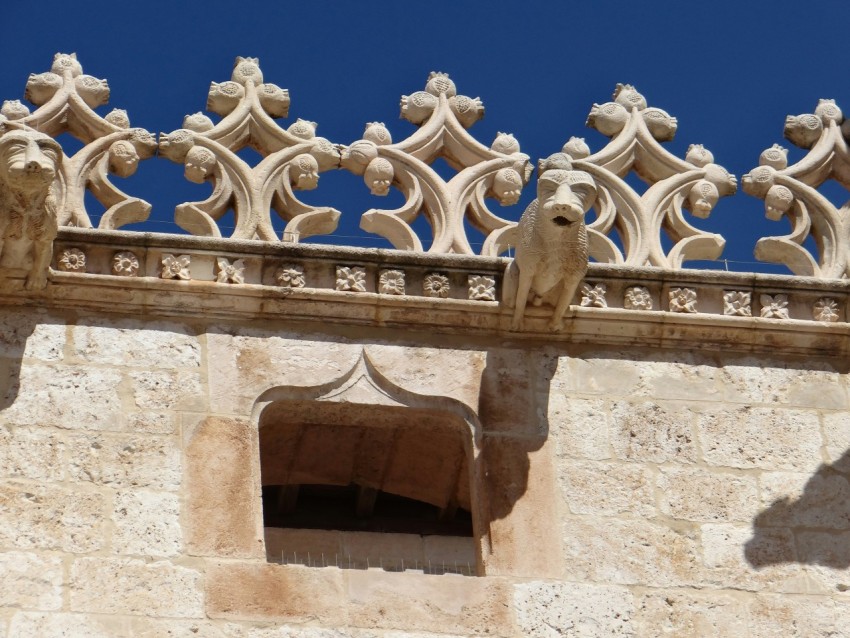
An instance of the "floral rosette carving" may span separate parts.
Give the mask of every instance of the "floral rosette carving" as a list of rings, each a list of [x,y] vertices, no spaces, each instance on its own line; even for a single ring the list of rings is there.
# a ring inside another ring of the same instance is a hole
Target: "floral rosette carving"
[[[752,296],[750,292],[744,291],[726,291],[723,296],[723,303],[724,315],[729,316],[739,316],[748,317],[752,316],[752,311],[751,307],[752,301]]]
[[[483,275],[470,275],[468,278],[468,297],[470,300],[483,301],[495,301],[495,278]]]
[[[93,224],[84,204],[87,191],[106,209],[97,224],[100,229],[118,229],[128,224],[142,222],[148,218],[151,208],[150,204],[119,189],[112,181],[110,176],[128,178],[136,172],[139,162],[154,156],[157,142],[149,132],[141,128],[132,128],[126,110],[114,109],[102,118],[94,109],[108,103],[110,92],[107,81],[85,74],[75,54],[56,53],[50,71],[29,76],[24,97],[37,108],[33,111],[18,100],[4,102],[0,119],[0,134],[6,129],[36,130],[54,138],[68,132],[85,145],[74,154],[62,157],[58,186],[57,208],[59,225],[91,228]],[[10,120],[5,126],[1,120]]]
[[[361,292],[366,292],[365,280],[366,272],[364,267],[348,267],[338,266],[336,269],[336,290],[340,291]]]
[[[707,218],[720,198],[736,193],[736,177],[714,162],[713,154],[701,145],[690,145],[684,160],[672,154],[660,144],[673,139],[678,126],[677,119],[661,109],[647,106],[647,100],[632,86],[618,83],[611,102],[593,105],[586,124],[611,139],[605,147],[593,154],[583,138],[570,137],[561,152],[571,158],[573,169],[591,174],[597,189],[596,218],[587,228],[590,256],[597,262],[678,269],[686,260],[705,259],[719,258],[726,241],[719,235],[698,229],[685,219],[685,211],[698,218]],[[649,186],[641,195],[624,178],[633,171]],[[672,247],[667,251],[662,244],[662,232],[672,241]],[[609,236],[616,229],[622,249]]]
[[[634,286],[629,288],[625,291],[624,298],[624,308],[630,310],[652,310],[652,299],[649,291],[646,287],[640,286]]]
[[[695,290],[690,288],[675,288],[670,290],[668,295],[670,312],[683,313],[697,313],[697,294]]]
[[[414,219],[421,214],[427,217],[433,232],[433,240],[427,252],[472,254],[476,252],[465,232],[464,219],[486,237],[480,254],[495,256],[505,251],[514,243],[515,224],[492,213],[485,202],[493,198],[503,206],[515,205],[532,172],[528,156],[521,153],[519,144],[511,134],[499,133],[488,149],[466,131],[483,116],[484,108],[480,99],[458,95],[455,85],[446,73],[430,73],[424,90],[401,98],[401,117],[419,127],[411,136],[395,144],[384,123],[372,122],[367,125],[362,138],[343,150],[341,167],[362,177],[372,195],[385,196],[391,187],[398,189],[406,199],[404,205],[394,210],[371,209],[361,216],[361,229],[386,237],[396,249],[423,252],[425,248],[412,226]],[[458,173],[447,181],[430,167],[441,156]]]
[[[606,288],[605,284],[597,284],[592,286],[584,282],[581,287],[581,300],[580,305],[584,307],[607,308],[606,292]]]
[[[219,283],[240,284],[244,284],[244,273],[246,265],[243,259],[236,260],[232,263],[226,258],[220,257],[216,259],[217,273],[216,281]]]
[[[450,291],[450,282],[448,277],[442,274],[436,273],[432,273],[425,276],[423,283],[423,292],[426,297],[443,298],[448,298]]]
[[[792,144],[809,151],[798,163],[788,166],[786,149],[776,144],[764,151],[759,158],[759,165],[742,178],[743,191],[764,201],[766,218],[777,221],[787,217],[792,231],[787,235],[761,238],[756,244],[755,257],[761,261],[783,264],[797,275],[833,279],[850,277],[850,201],[838,209],[817,189],[831,178],[850,191],[850,154],[845,138],[850,132],[850,127],[834,100],[822,99],[812,113],[786,117],[784,135]],[[817,250],[814,255],[804,244],[812,236]]]
[[[824,297],[817,300],[813,307],[813,318],[817,321],[828,323],[836,322],[839,318],[838,302],[832,298]]]
[[[57,263],[59,270],[66,272],[85,272],[86,268],[86,256],[84,252],[77,248],[70,248],[62,251]]]
[[[170,279],[191,280],[190,270],[191,258],[189,255],[181,255],[177,256],[170,254],[163,254],[161,258],[161,279]]]
[[[298,265],[291,264],[282,266],[275,271],[275,280],[280,287],[287,288],[303,288],[305,285],[305,277],[303,267]]]
[[[384,270],[380,272],[379,279],[379,291],[381,294],[394,295],[405,295],[405,273],[400,270],[393,269],[391,270]]]
[[[138,274],[140,267],[140,263],[138,258],[132,251],[122,251],[117,253],[113,256],[112,265],[112,273],[117,276],[134,277]]]
[[[786,294],[780,294],[773,295],[763,294],[760,297],[761,309],[760,314],[762,318],[775,319],[789,319],[788,302],[788,298]]]
[[[257,59],[237,57],[230,82],[211,83],[206,109],[222,117],[218,124],[202,113],[185,116],[182,129],[160,135],[159,152],[172,161],[183,164],[185,178],[196,183],[212,182],[213,192],[205,201],[179,204],[175,210],[175,222],[193,235],[222,237],[218,222],[228,210],[234,210],[236,222],[232,238],[279,241],[270,216],[273,210],[286,224],[281,237],[296,242],[314,235],[331,233],[336,229],[340,214],[335,208],[307,205],[296,197],[295,191],[316,189],[320,173],[339,167],[340,153],[337,146],[316,135],[317,123],[300,118],[284,130],[274,119],[287,116],[290,100],[287,90],[265,82]],[[236,154],[248,145],[258,151],[263,159],[252,168]]]

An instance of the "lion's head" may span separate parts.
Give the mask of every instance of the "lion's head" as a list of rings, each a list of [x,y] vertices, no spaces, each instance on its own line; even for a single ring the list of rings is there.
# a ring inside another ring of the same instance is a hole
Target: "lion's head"
[[[62,147],[54,140],[41,132],[26,130],[13,130],[0,137],[0,190],[16,195],[19,200],[42,200],[47,195],[59,169],[62,157]]]

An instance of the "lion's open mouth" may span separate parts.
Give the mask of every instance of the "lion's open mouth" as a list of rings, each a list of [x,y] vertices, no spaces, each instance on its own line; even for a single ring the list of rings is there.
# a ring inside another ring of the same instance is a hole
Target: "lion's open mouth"
[[[566,226],[572,223],[566,217],[562,216],[557,216],[552,219],[552,220],[556,225],[561,226]]]

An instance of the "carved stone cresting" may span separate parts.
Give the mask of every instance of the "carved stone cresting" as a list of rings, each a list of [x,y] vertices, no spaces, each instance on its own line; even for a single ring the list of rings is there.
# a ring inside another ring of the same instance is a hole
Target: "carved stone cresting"
[[[838,310],[838,304],[836,300],[832,298],[824,297],[815,302],[813,309],[813,318],[817,321],[829,323],[838,321],[839,317]]]
[[[44,134],[30,130],[8,130],[4,133],[0,127],[0,262],[3,266],[27,269],[25,289],[43,289],[46,285],[49,266],[52,256],[52,245],[57,233],[58,207],[56,191],[56,180],[63,157],[60,145]]]
[[[624,298],[624,308],[630,310],[652,310],[652,298],[648,289],[643,286],[632,286],[625,291]]]
[[[520,330],[526,305],[530,297],[535,306],[540,305],[549,293],[556,295],[555,308],[549,324],[550,331],[562,330],[562,318],[588,268],[588,243],[584,217],[596,198],[597,193],[592,177],[585,172],[572,170],[572,159],[567,155],[560,152],[541,162],[537,187],[537,198],[527,207],[518,224],[519,240],[514,261],[509,265],[506,281],[506,300],[514,309],[511,325],[512,330]]]
[[[447,298],[450,292],[450,282],[447,276],[437,273],[430,273],[424,277],[423,284],[423,293],[426,297],[443,298]]]
[[[583,307],[607,308],[606,291],[606,285],[601,283],[591,286],[590,284],[584,283],[581,287],[582,295],[580,305]]]
[[[473,249],[464,229],[464,219],[484,234],[485,240],[480,254],[494,256],[504,252],[513,241],[514,223],[496,216],[487,208],[486,197],[495,198],[502,205],[514,205],[531,174],[527,155],[522,154],[518,143],[511,134],[499,133],[489,149],[465,131],[483,116],[484,108],[479,98],[471,98],[457,94],[454,82],[445,73],[431,73],[424,90],[401,98],[401,117],[421,128],[401,142],[393,143],[390,133],[382,123],[373,122],[367,125],[362,138],[343,150],[342,167],[362,177],[374,195],[386,195],[391,185],[404,194],[405,204],[394,210],[371,209],[361,216],[361,229],[386,237],[397,250],[424,251],[423,243],[411,225],[419,213],[427,216],[434,238],[427,252],[474,254]],[[458,173],[447,182],[430,165],[441,156]]]
[[[300,119],[284,130],[273,119],[287,116],[290,101],[288,91],[270,83],[265,83],[257,59],[237,57],[230,82],[211,83],[207,104],[207,110],[223,117],[217,124],[201,113],[186,116],[181,129],[160,136],[160,153],[175,162],[184,164],[186,179],[198,183],[212,181],[213,191],[207,200],[180,204],[175,210],[175,222],[190,233],[205,236],[220,237],[219,219],[230,209],[235,212],[236,226],[231,237],[241,239],[278,240],[271,218],[272,209],[287,223],[283,232],[287,241],[297,242],[313,235],[330,233],[337,228],[340,212],[332,208],[311,206],[299,200],[293,191],[316,189],[320,173],[338,167],[340,158],[338,147],[315,135],[317,123]],[[264,158],[252,168],[235,153],[246,147],[254,148]]]
[[[752,302],[752,296],[750,292],[744,291],[726,291],[723,295],[723,300],[724,304],[723,309],[724,315],[731,316],[735,316],[752,317],[752,312],[751,306]]]
[[[392,269],[390,270],[382,270],[379,275],[379,291],[381,294],[396,295],[405,295],[405,274],[402,270]]]
[[[161,258],[162,269],[161,274],[161,278],[166,279],[170,279],[191,280],[190,270],[191,258],[189,255],[181,255],[177,256],[170,254],[163,254]]]
[[[219,283],[240,284],[244,284],[244,276],[245,264],[244,260],[238,259],[231,263],[227,258],[219,257],[216,261],[217,270],[216,281]]]
[[[151,158],[156,151],[156,140],[143,128],[131,128],[126,110],[115,109],[102,118],[93,108],[107,104],[110,92],[107,82],[84,74],[75,54],[58,54],[54,56],[51,71],[30,75],[26,87],[25,98],[39,108],[32,112],[22,104],[15,105],[16,119],[6,124],[6,128],[20,127],[37,131],[52,137],[68,132],[85,144],[74,156],[61,158],[57,194],[58,225],[63,226],[92,227],[92,222],[85,206],[85,194],[87,190],[106,208],[98,223],[98,228],[117,229],[125,225],[145,221],[152,207],[144,200],[128,195],[111,183],[109,174],[125,178],[134,174],[140,160]]]
[[[786,148],[776,145],[761,153],[760,165],[742,178],[743,190],[749,194],[764,200],[767,219],[775,220],[787,217],[791,224],[791,233],[784,236],[762,238],[756,243],[755,256],[762,261],[785,264],[794,274],[824,278],[845,278],[850,276],[850,202],[844,203],[840,210],[816,189],[831,178],[850,191],[850,152],[845,137],[850,137],[850,130],[840,109],[833,100],[821,100],[813,113],[787,117],[783,134],[791,143],[810,151],[798,162],[788,167]],[[814,255],[803,244],[811,235],[814,239],[818,254]]]
[[[495,301],[495,278],[484,275],[468,275],[468,297],[470,300],[483,301]]]
[[[591,174],[599,193],[594,208],[598,217],[588,227],[589,253],[597,262],[642,266],[646,265],[677,269],[687,260],[718,258],[726,241],[719,235],[699,230],[684,219],[684,209],[699,218],[707,218],[720,197],[735,194],[736,178],[714,162],[713,155],[701,145],[691,145],[684,160],[670,154],[660,143],[672,140],[677,128],[677,120],[661,109],[647,107],[645,98],[631,85],[618,84],[611,102],[593,105],[587,120],[588,125],[612,139],[604,148],[593,154],[583,139],[571,138],[561,150],[574,160],[574,168]],[[650,186],[641,196],[624,179],[632,170]],[[622,251],[608,236],[615,227],[621,239]],[[672,240],[673,246],[668,252],[662,247],[662,231]]]
[[[337,266],[336,271],[336,290],[340,291],[361,292],[366,292],[365,281],[365,277],[366,273],[365,268],[354,266],[349,267],[343,266]]]
[[[112,273],[117,276],[134,277],[137,275],[140,268],[140,262],[136,255],[130,251],[119,251],[113,256],[112,267]]]
[[[697,294],[695,290],[690,288],[675,288],[670,290],[668,294],[669,302],[669,308],[670,312],[687,313],[697,313]]]
[[[775,319],[789,319],[788,302],[788,298],[786,294],[780,294],[773,295],[763,294],[760,297],[761,309],[760,314],[762,318]]]
[[[275,273],[275,280],[279,286],[286,288],[303,288],[305,285],[305,279],[304,270],[302,266],[294,264],[288,264],[278,268]]]
[[[82,250],[75,248],[71,248],[63,250],[57,262],[58,269],[65,272],[86,272],[86,255]]]

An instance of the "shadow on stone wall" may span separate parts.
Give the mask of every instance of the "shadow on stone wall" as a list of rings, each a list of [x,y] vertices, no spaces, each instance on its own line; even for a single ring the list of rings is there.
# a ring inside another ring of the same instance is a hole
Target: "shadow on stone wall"
[[[800,497],[796,499],[786,497],[776,501],[768,508],[756,516],[753,522],[753,536],[745,545],[744,554],[749,564],[756,568],[782,563],[795,563],[817,565],[838,569],[847,569],[850,565],[850,450],[832,464],[822,464],[807,482]]]
[[[28,341],[32,338],[37,325],[51,323],[49,319],[39,315],[24,315],[17,312],[2,321],[2,329],[0,329],[0,422],[2,418],[2,412],[14,403],[20,391],[20,374],[22,361]],[[31,355],[40,358],[52,359],[49,352],[38,352]],[[50,344],[38,343],[39,349],[50,348]],[[61,344],[56,344],[59,349],[57,356],[61,355]]]

